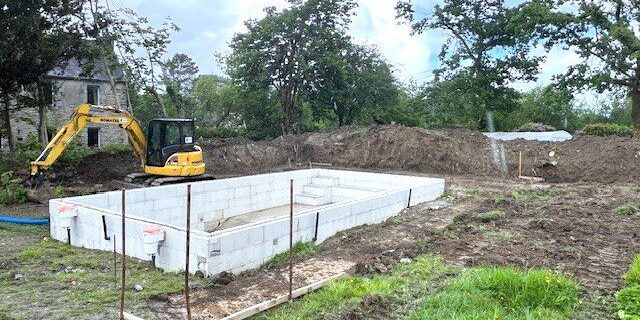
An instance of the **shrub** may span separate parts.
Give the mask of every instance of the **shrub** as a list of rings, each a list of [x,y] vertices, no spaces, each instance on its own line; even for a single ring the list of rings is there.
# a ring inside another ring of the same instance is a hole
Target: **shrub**
[[[516,131],[521,132],[543,132],[554,131],[558,130],[555,127],[541,123],[528,122],[530,123],[526,123],[519,127]]]
[[[625,279],[625,283],[629,285],[640,285],[640,254],[635,256],[632,266],[629,271],[625,274],[624,279]]]
[[[13,178],[13,172],[10,171],[0,174],[0,205],[16,204],[26,202],[27,198],[27,191],[21,184],[21,179]]]
[[[606,136],[614,135],[619,136],[632,136],[634,132],[630,127],[624,125],[620,125],[612,123],[594,123],[586,125],[583,129],[583,133],[587,135]]]
[[[618,315],[620,319],[625,319],[632,320],[640,319],[640,254],[635,256],[634,260],[630,269],[624,276],[625,283],[627,286],[619,291],[616,295],[617,306],[618,310]]]
[[[207,127],[198,127],[196,130],[196,136],[200,138],[223,138],[238,137],[242,137],[247,135],[246,129],[242,128],[213,127]]]

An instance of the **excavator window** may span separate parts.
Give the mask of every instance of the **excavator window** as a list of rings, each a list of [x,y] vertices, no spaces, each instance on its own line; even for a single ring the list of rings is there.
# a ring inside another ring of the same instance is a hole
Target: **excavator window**
[[[194,122],[189,119],[153,119],[148,126],[147,165],[152,166],[164,166],[168,158],[173,154],[181,151],[186,152],[195,150],[193,142]]]

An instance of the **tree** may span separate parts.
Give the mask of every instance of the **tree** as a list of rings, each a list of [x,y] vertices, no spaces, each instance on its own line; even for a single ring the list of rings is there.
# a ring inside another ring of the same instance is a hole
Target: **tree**
[[[301,94],[310,92],[321,79],[318,70],[322,69],[320,56],[341,51],[340,45],[345,43],[347,28],[356,3],[352,0],[309,0],[304,2],[292,0],[289,8],[278,13],[274,7],[266,8],[266,17],[260,20],[250,20],[245,23],[248,31],[234,36],[231,45],[232,52],[226,59],[228,73],[234,82],[247,91],[275,90],[280,103],[282,118],[282,133],[287,134],[301,132]]]
[[[162,62],[171,34],[179,29],[168,17],[161,26],[156,28],[150,24],[147,18],[138,15],[130,9],[125,9],[114,11],[107,6],[99,4],[99,0],[88,0],[85,9],[78,17],[86,38],[95,39],[97,44],[97,52],[87,52],[87,56],[92,55],[101,59],[110,82],[116,104],[120,105],[114,75],[115,71],[124,69],[125,80],[136,88],[140,88],[153,96],[160,109],[162,115],[166,117],[168,113],[158,85],[161,81],[162,71]]]
[[[341,45],[344,49],[338,52],[326,54],[320,58],[322,67],[318,71],[320,76],[316,86],[310,93],[310,98],[314,105],[313,109],[317,117],[322,117],[329,113],[334,113],[337,117],[339,126],[352,124],[356,121],[368,117],[377,122],[387,122],[381,119],[381,115],[387,111],[397,106],[400,90],[396,84],[396,80],[392,72],[392,68],[381,56],[378,51],[370,47],[354,45],[349,42]]]
[[[523,94],[520,101],[520,105],[517,111],[513,113],[512,117],[513,127],[518,127],[526,123],[530,122],[547,124],[557,128],[569,129],[573,130],[577,128],[570,128],[570,120],[573,116],[573,97],[570,91],[566,89],[559,89],[552,86],[542,87],[535,88]]]
[[[597,1],[587,0],[568,1],[569,5],[573,5],[576,10],[564,11],[557,8],[567,1],[538,0],[527,5],[541,17],[540,24],[545,26],[538,32],[547,39],[546,45],[547,49],[558,44],[575,51],[583,61],[570,67],[567,72],[559,77],[560,84],[572,88],[592,88],[602,93],[608,90],[619,88],[625,89],[631,100],[633,124],[636,130],[640,130],[640,37],[638,27],[640,20],[640,7],[636,1],[612,0]]]
[[[175,106],[177,108],[179,117],[184,118],[188,96],[192,91],[198,71],[198,66],[188,55],[179,53],[163,63],[163,81],[165,85],[167,93]]]
[[[242,110],[242,106],[240,92],[239,88],[228,80],[215,75],[202,75],[197,78],[194,85],[192,93],[195,105],[194,116],[200,119],[201,123],[218,127],[231,119]]]
[[[32,1],[14,1],[3,3],[0,9],[0,36],[3,40],[0,46],[0,88],[2,95],[4,107],[3,114],[4,125],[10,148],[14,148],[14,140],[10,120],[11,96],[23,88],[32,85],[36,86],[39,114],[38,135],[41,142],[47,142],[45,117],[47,102],[45,98],[44,79],[48,71],[77,52],[80,35],[73,22],[72,16],[82,10],[81,1],[65,0],[34,0]]]
[[[410,23],[414,34],[429,29],[440,29],[448,33],[449,37],[443,46],[439,55],[442,65],[435,71],[436,81],[450,80],[445,86],[462,85],[454,89],[465,94],[456,96],[464,98],[475,118],[471,127],[479,127],[485,117],[485,111],[492,111],[506,115],[517,106],[512,103],[514,91],[508,85],[515,81],[526,81],[535,80],[539,65],[543,58],[530,55],[530,47],[536,43],[537,38],[531,37],[537,25],[531,22],[521,10],[522,6],[514,7],[506,7],[503,0],[444,0],[442,4],[435,5],[433,13],[425,18],[417,18],[412,3],[401,0],[396,6],[398,18]]]

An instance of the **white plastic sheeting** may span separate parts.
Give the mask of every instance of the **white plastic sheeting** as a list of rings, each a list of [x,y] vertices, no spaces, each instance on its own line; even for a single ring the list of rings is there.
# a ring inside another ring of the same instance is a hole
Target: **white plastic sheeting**
[[[519,139],[556,142],[563,141],[571,140],[573,135],[563,130],[559,131],[543,132],[488,132],[482,133],[486,136],[492,139],[497,140],[507,141]]]

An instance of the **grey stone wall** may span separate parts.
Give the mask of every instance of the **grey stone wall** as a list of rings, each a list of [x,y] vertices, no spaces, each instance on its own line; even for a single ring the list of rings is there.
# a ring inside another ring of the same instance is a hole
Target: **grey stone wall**
[[[87,102],[87,85],[99,85],[99,104],[114,106],[116,105],[112,92],[110,84],[106,82],[75,80],[59,79],[53,82],[55,94],[53,104],[47,118],[49,126],[59,129],[66,124],[78,105],[82,104]],[[104,125],[88,124],[87,127],[99,127],[100,145],[102,146],[115,143],[128,143],[126,133],[120,127],[113,125]],[[128,110],[124,84],[117,84],[119,99],[121,104],[120,109]],[[87,145],[88,139],[87,129],[85,127],[75,139],[83,145]]]
[[[54,128],[53,135],[64,125],[68,122],[71,116],[79,105],[87,102],[87,85],[99,85],[99,104],[115,106],[115,100],[111,92],[111,87],[109,82],[85,80],[53,79],[53,103],[47,111],[47,127]],[[11,112],[11,120],[14,137],[17,143],[26,141],[30,134],[37,138],[38,114],[37,105]],[[88,124],[87,127],[99,127],[100,146],[116,143],[128,143],[126,133],[120,128],[114,125],[104,125]],[[117,84],[119,97],[121,105],[120,109],[128,110],[125,84]],[[88,132],[85,127],[76,137],[74,141],[84,145],[88,144]],[[8,149],[8,140],[3,136],[0,140],[0,145],[3,150]],[[1,103],[0,107],[5,108]]]

